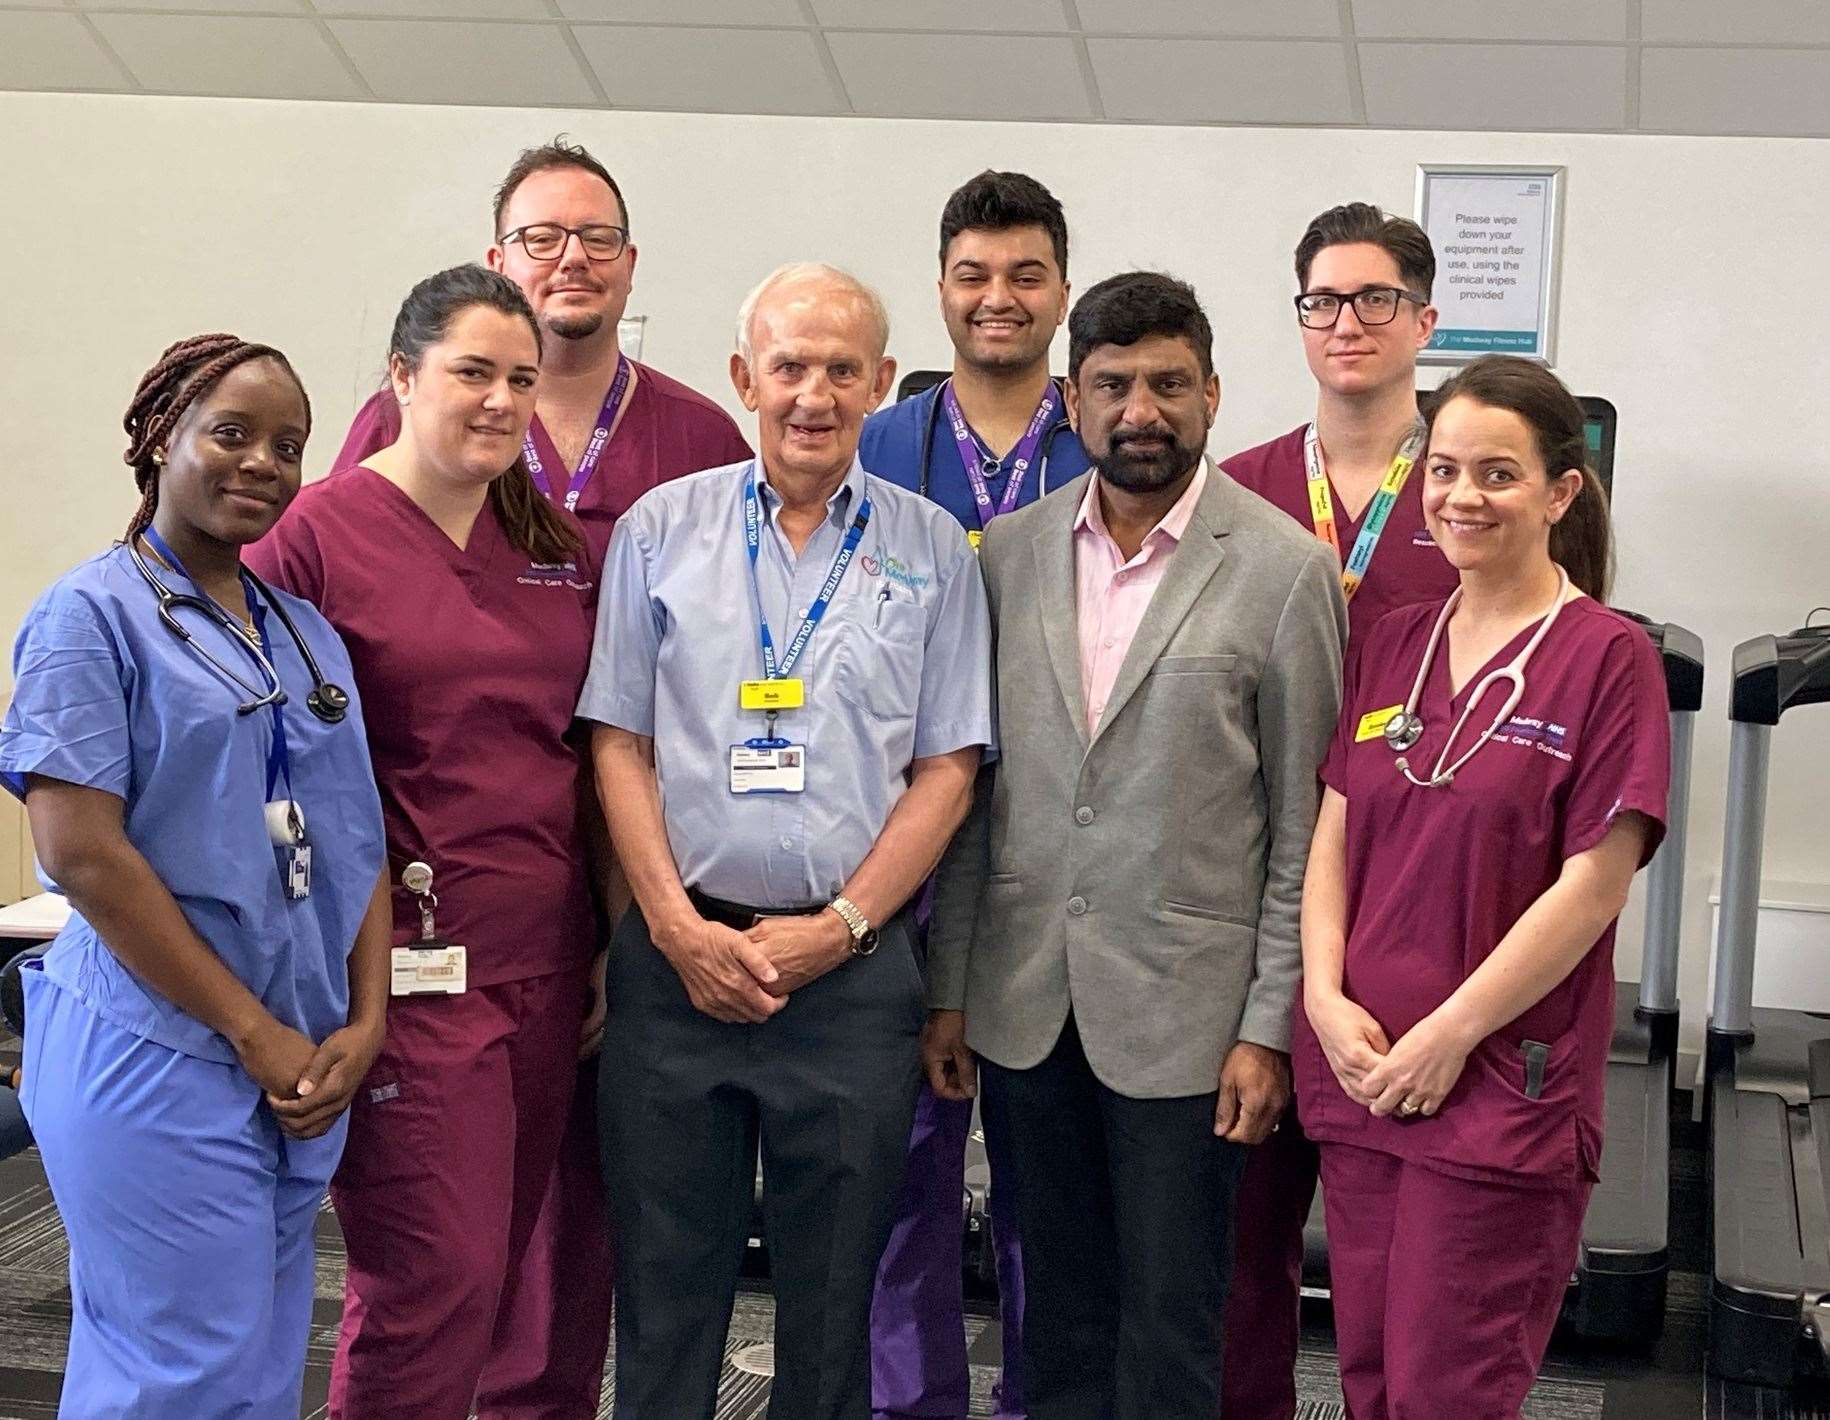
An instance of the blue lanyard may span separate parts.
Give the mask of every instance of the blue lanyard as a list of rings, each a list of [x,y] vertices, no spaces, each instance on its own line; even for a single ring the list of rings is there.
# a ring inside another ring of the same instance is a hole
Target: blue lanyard
[[[856,552],[873,511],[870,498],[865,495],[818,596],[809,609],[778,665],[772,634],[763,607],[761,590],[756,574],[761,534],[761,512],[754,472],[746,480],[743,515],[747,550],[753,588],[755,592],[765,679],[785,679],[789,677],[801,654],[826,612]]]
[[[273,736],[266,763],[265,801],[272,802],[275,786],[283,780],[291,798],[290,761],[283,715],[280,704],[272,705],[274,725]],[[278,684],[278,675],[266,626],[266,609],[256,598],[252,585],[244,576],[240,579],[261,651]],[[157,531],[149,524],[142,534],[158,556],[175,572],[189,581],[201,593],[203,589],[185,569],[176,555]],[[225,625],[232,635],[242,634]]]

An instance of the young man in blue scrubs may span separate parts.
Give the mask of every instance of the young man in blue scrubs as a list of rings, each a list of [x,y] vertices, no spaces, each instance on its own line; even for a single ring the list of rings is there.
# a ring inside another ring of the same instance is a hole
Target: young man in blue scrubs
[[[955,354],[950,379],[871,416],[864,425],[859,459],[876,476],[924,494],[958,518],[975,547],[987,522],[1085,474],[1089,458],[1067,421],[1063,392],[1047,368],[1051,343],[1068,310],[1067,231],[1061,205],[1043,185],[1024,174],[985,171],[952,193],[940,224],[940,304]],[[942,1100],[922,1085],[898,1220],[880,1267],[873,1311],[873,1408],[877,1420],[910,1420],[964,1415],[969,1391],[961,1285],[963,1171],[972,1104]],[[990,1119],[986,1127],[1005,1364],[994,1413],[1003,1420],[1024,1416],[1021,1373],[1022,1284],[1013,1188],[1000,1132]]]

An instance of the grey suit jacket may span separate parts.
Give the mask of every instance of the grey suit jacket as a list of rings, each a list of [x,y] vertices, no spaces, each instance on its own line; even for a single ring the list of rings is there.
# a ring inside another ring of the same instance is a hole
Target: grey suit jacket
[[[1224,1056],[1239,1039],[1286,1051],[1301,967],[1298,919],[1302,881],[1319,799],[1317,771],[1337,721],[1346,620],[1334,555],[1284,514],[1210,465],[1206,485],[1131,645],[1096,733],[1087,734],[1080,669],[1073,525],[1088,476],[988,526],[980,552],[993,612],[1001,758],[982,773],[972,813],[943,860],[929,948],[929,1006],[964,1010],[970,1047],[1008,1069],[1036,1066],[1054,1045],[1071,1008],[1089,1061],[1101,1082],[1129,1098],[1178,1097],[1214,1091]]]

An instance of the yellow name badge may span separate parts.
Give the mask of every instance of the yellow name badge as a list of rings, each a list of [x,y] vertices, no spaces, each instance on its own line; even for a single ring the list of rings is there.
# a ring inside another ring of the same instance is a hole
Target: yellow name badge
[[[1370,712],[1360,718],[1355,735],[1355,742],[1370,740],[1380,736],[1389,722],[1403,710],[1403,706],[1399,704]]]
[[[983,534],[981,530],[969,529],[966,534],[970,546],[975,552],[979,549],[982,542]]]
[[[805,704],[804,680],[798,677],[740,681],[740,709],[747,711],[779,711],[800,708]]]

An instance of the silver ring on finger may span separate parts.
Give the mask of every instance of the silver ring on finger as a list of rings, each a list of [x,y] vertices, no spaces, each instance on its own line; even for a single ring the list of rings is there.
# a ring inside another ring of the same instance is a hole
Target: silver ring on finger
[[[1398,1105],[1399,1113],[1407,1118],[1412,1117],[1421,1112],[1422,1105],[1413,1098],[1407,1097]]]

